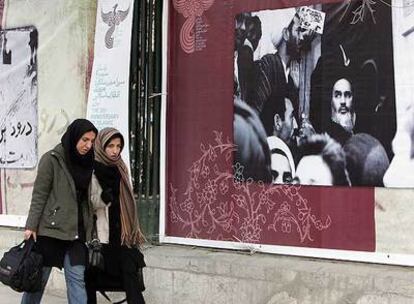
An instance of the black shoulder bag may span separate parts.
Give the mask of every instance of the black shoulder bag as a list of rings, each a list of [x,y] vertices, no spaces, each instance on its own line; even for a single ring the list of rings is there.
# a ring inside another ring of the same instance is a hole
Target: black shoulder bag
[[[29,240],[25,240],[18,245],[13,247],[8,251],[4,255],[0,262],[0,281],[4,284],[11,287],[14,290],[18,292],[33,292],[40,291],[41,288],[43,260],[42,255],[34,251],[35,242],[31,237]]]

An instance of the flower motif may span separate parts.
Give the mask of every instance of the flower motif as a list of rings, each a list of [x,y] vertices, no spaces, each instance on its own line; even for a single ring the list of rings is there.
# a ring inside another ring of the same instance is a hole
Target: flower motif
[[[201,193],[197,192],[197,200],[199,205],[204,205],[206,202],[206,198],[204,192]]]
[[[234,180],[233,183],[233,187],[234,185],[235,189],[240,190],[242,188],[243,184],[243,182],[238,180]]]
[[[234,177],[233,184],[235,188],[239,190],[241,188],[244,181],[243,171],[244,167],[239,163],[235,163],[237,164],[233,165],[234,173]]]
[[[234,175],[236,176],[238,175],[242,175],[244,167],[239,163],[238,162],[232,166],[234,171]]]
[[[228,156],[234,152],[235,146],[228,138],[226,143],[221,139],[214,145],[201,143],[200,148],[202,153],[200,159],[194,162],[189,171],[189,180],[184,192],[179,200],[177,200],[178,189],[170,185],[169,208],[168,213],[170,222],[176,225],[181,222],[184,235],[196,238],[202,237],[208,234],[211,239],[225,238],[230,239],[234,233],[244,242],[260,242],[262,238],[262,231],[264,227],[277,233],[289,234],[293,231],[298,231],[298,240],[302,243],[306,241],[313,241],[312,232],[326,230],[333,224],[328,214],[322,220],[313,211],[307,199],[302,196],[298,185],[271,185],[245,178],[243,174],[244,167],[239,163],[233,163],[233,158]]]
[[[268,203],[268,196],[266,192],[267,191],[261,191],[259,195],[259,203],[265,205]]]
[[[210,161],[214,161],[217,157],[217,153],[216,153],[214,148],[212,147],[210,147],[209,152],[209,159]]]
[[[200,164],[196,163],[190,168],[189,172],[190,170],[190,178],[192,182],[196,182],[198,179],[198,175],[199,177],[200,171],[199,165]]]
[[[233,224],[233,220],[231,219],[229,220],[225,223],[224,223],[223,228],[228,234],[232,229],[233,225],[231,224]]]
[[[280,210],[283,212],[289,212],[290,210],[290,206],[286,201],[282,203],[280,207]]]
[[[242,225],[240,229],[241,233],[242,241],[247,242],[258,242],[260,239],[261,228],[260,227],[258,221],[250,218],[245,218]]]
[[[232,195],[233,198],[237,206],[241,208],[245,208],[246,206],[246,201],[244,196],[243,195],[239,195],[235,194],[236,195]]]
[[[225,195],[227,192],[229,188],[229,187],[226,181],[224,180],[222,180],[219,185],[219,188],[222,195]]]
[[[187,198],[185,201],[180,204],[181,211],[182,210],[186,212],[191,213],[193,211],[194,207],[194,206],[193,202],[191,198]]]
[[[176,214],[174,214],[176,213],[172,211],[171,213],[170,211],[170,218],[173,223],[177,223],[178,222],[178,218]]]
[[[217,185],[215,181],[209,180],[208,180],[203,191],[203,196],[205,197],[205,201],[207,204],[211,204],[216,200],[217,192]]]
[[[290,233],[291,231],[291,222],[289,220],[285,220],[283,221],[282,221],[281,225],[281,229],[283,233]]]
[[[300,185],[289,185],[287,184],[282,186],[282,190],[288,197],[288,198],[292,200],[293,199],[299,194]]]
[[[300,221],[302,221],[307,217],[308,213],[309,212],[299,212],[297,216]]]
[[[208,166],[203,166],[201,173],[202,177],[207,178],[210,173],[210,170]]]

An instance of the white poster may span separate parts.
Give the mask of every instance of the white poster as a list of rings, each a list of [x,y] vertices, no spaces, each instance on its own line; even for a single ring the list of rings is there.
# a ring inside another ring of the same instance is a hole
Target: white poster
[[[87,118],[91,120],[99,130],[106,127],[112,127],[116,128],[124,135],[125,145],[122,156],[129,168],[129,146],[128,109],[130,54],[133,10],[133,0],[99,0],[97,10],[93,68],[88,99],[87,114]]]
[[[33,168],[37,162],[37,126],[38,122],[37,113],[37,62],[36,58],[38,41],[38,35],[37,30],[33,27],[22,27],[24,28],[8,29],[0,31],[0,168]]]

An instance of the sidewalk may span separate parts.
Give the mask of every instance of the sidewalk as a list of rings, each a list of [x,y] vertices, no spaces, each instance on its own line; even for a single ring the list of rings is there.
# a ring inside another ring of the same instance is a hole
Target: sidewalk
[[[44,295],[41,304],[67,304],[66,291],[66,285],[64,280],[63,271],[53,268],[51,275],[48,281]],[[21,242],[22,238],[22,230],[4,228],[0,227],[0,259],[4,253],[11,247]],[[9,287],[0,282],[0,304],[19,304],[22,296],[22,293],[15,292]],[[109,297],[114,301],[118,301],[125,298],[125,293],[108,293]],[[109,303],[103,296],[98,293],[97,296],[97,300],[98,304],[105,304]]]
[[[206,304],[357,304],[414,304],[414,274],[413,267],[406,267],[316,259],[298,257],[234,251],[173,245],[163,245],[161,246],[148,246],[143,251],[147,266],[144,270],[145,289],[144,296],[147,304],[191,304],[195,303]],[[67,303],[64,276],[62,271],[54,269],[48,283],[42,304],[58,304]],[[0,228],[0,248],[9,248],[21,240],[21,232]],[[19,304],[21,295],[0,284],[0,304]],[[115,302],[124,297],[123,292],[109,295]],[[108,303],[103,297],[99,296],[98,304]]]
[[[0,304],[19,304],[22,296],[22,293],[19,293],[14,291],[10,288],[0,283]],[[50,293],[45,293],[42,300],[42,304],[67,304],[66,296],[54,295]]]
[[[0,283],[0,304],[19,304],[21,300],[22,294],[14,291],[10,288]],[[46,290],[46,291],[42,299],[42,304],[67,304],[67,300],[66,295],[58,291],[56,292]],[[107,293],[113,301],[117,301],[121,300],[125,297],[123,293]],[[99,293],[97,296],[98,304],[104,304],[110,303],[105,299],[104,299]]]

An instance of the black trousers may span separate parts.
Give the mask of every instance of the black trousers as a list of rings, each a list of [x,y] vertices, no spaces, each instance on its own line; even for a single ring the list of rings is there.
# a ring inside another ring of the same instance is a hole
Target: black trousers
[[[132,284],[132,279],[130,284],[125,284],[124,290],[126,295],[126,299],[128,304],[145,304],[145,300],[143,295],[141,291],[137,288],[135,284]],[[88,298],[88,304],[97,304],[96,289],[92,287],[88,287],[88,285],[86,285],[86,291]],[[122,290],[118,290],[116,291],[120,291]]]
[[[137,279],[133,277],[136,275],[131,275],[126,272],[123,276],[123,290],[126,294],[126,299],[128,304],[146,304],[142,293],[139,289],[137,283],[133,281]],[[86,283],[87,297],[88,299],[87,304],[97,304],[97,290],[93,286],[89,286]],[[120,292],[121,290],[115,290]]]
[[[122,282],[123,280],[123,286],[125,290],[128,304],[145,304],[145,300],[144,299],[141,291],[139,287],[140,283],[139,276],[139,272],[135,271],[131,271],[131,268],[127,269],[124,267],[123,268],[121,272]],[[123,264],[122,266],[127,266]]]
[[[88,299],[88,304],[97,304],[96,291],[98,290],[111,291],[125,291],[128,304],[145,304],[145,300],[141,292],[145,289],[143,279],[142,268],[145,267],[143,256],[139,250],[134,248],[120,247],[115,247],[104,245],[103,249],[103,253],[105,264],[105,272],[97,271],[87,271],[86,278],[86,287]],[[101,289],[102,285],[105,287]]]

